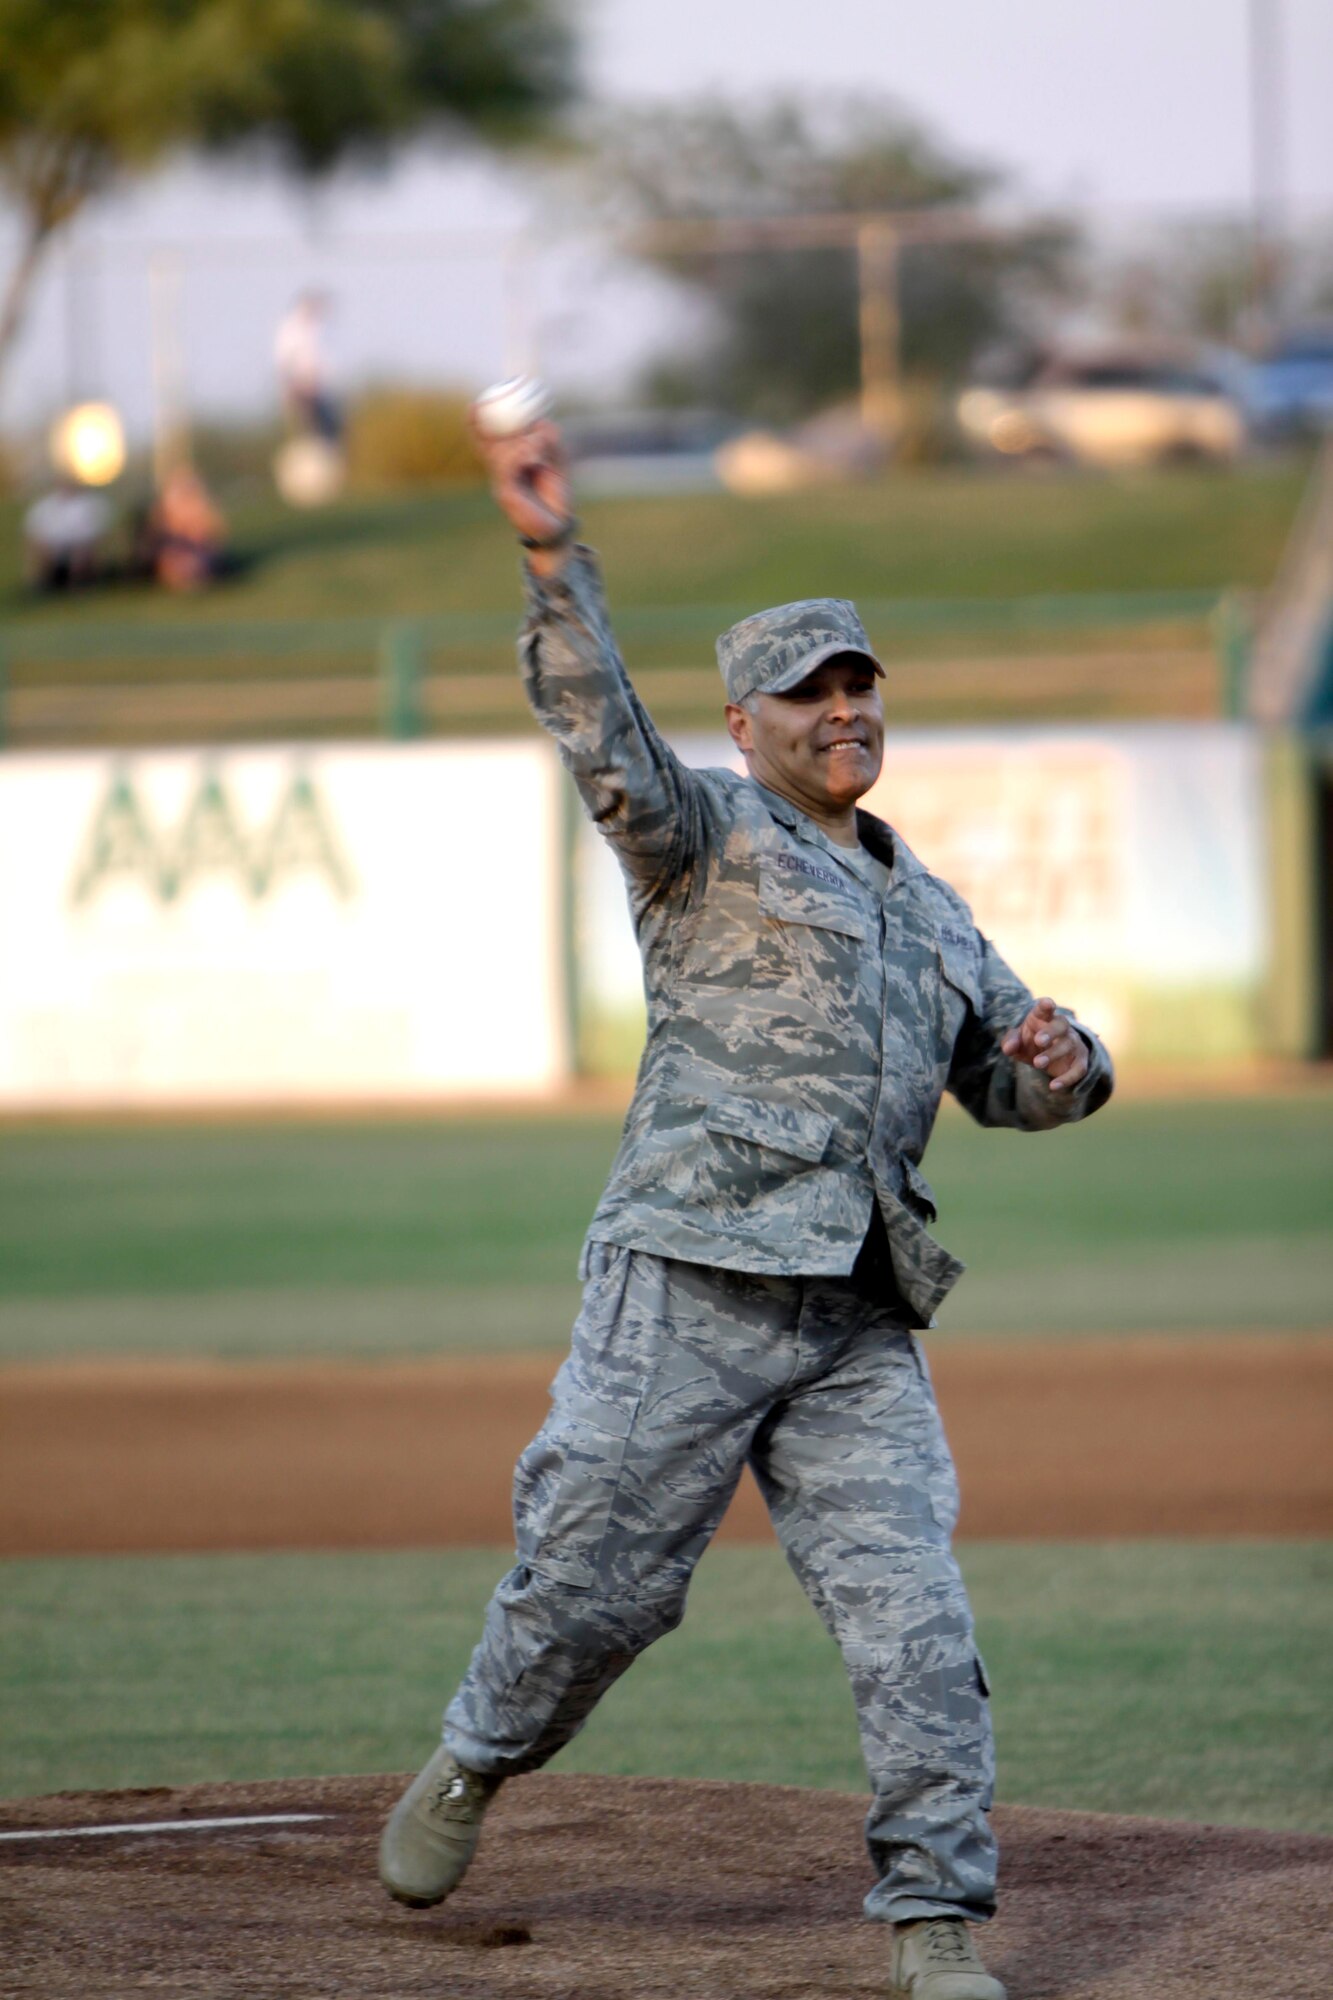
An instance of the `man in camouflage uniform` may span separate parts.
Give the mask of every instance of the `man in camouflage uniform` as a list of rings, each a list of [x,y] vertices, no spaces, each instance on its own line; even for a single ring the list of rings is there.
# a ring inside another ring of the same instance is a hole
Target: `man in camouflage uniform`
[[[547,422],[487,448],[498,500],[528,548],[529,611],[520,651],[527,694],[623,868],[646,975],[648,1040],[622,1141],[583,1252],[584,1301],[543,1429],[519,1460],[515,1485],[516,1565],[497,1587],[467,1675],[445,1714],[443,1744],[396,1808],[381,1842],[381,1879],[399,1901],[426,1906],[453,1889],[474,1852],[483,1811],[502,1780],[540,1766],[571,1739],[614,1679],[681,1618],[689,1578],[749,1463],[791,1564],[843,1652],[873,1794],[866,1835],[876,1877],[864,1910],[893,1929],[889,1990],[910,2000],[1004,2000],[965,1928],[993,1913],[996,1855],[988,1821],[993,1771],[986,1681],[952,1544],[957,1487],[915,1328],[928,1327],[962,1267],[928,1232],[936,1210],[919,1165],[946,1087],[984,1124],[1047,1130],[1086,1116],[1111,1093],[1110,1063],[1094,1037],[1026,988],[975,928],[966,905],[886,825],[855,808],[881,768],[880,668],[849,602],[817,599],[758,613],[718,641],[728,726],[749,772],[687,771],[658,736],[619,660],[591,552],[575,544],[557,432]]]

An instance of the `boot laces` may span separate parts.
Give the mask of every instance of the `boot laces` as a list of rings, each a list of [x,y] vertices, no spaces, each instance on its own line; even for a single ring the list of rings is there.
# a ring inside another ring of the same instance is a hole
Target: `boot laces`
[[[971,1966],[974,1961],[973,1949],[964,1924],[959,1920],[941,1918],[927,1921],[922,1925],[920,1933],[924,1957],[929,1964],[949,1968],[961,1966]]]
[[[448,1771],[442,1772],[429,1797],[428,1809],[432,1814],[447,1817],[466,1816],[471,1803],[466,1777],[461,1770],[455,1769],[452,1773]]]

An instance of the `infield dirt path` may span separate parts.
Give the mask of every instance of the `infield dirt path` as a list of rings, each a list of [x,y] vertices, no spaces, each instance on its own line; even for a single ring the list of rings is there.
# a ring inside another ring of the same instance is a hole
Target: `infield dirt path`
[[[648,2000],[885,2000],[888,1935],[858,1916],[869,1876],[860,1837],[862,1799],[790,1788],[539,1774],[508,1786],[495,1804],[475,1866],[455,1898],[437,1912],[405,1912],[384,1898],[373,1873],[377,1829],[403,1780],[375,1777],[59,1797],[0,1805],[0,1831],[285,1812],[328,1814],[311,1825],[5,1843],[7,1895],[0,1905],[0,1953],[7,1994],[54,2000],[112,2000],[146,1991],[251,2000]],[[986,1957],[1015,2000],[1310,2000],[1329,1991],[1326,1938],[1333,1915],[1333,1839],[1009,1807],[995,1813],[1002,1851],[1001,1914],[982,1939]]]
[[[509,1484],[514,1458],[542,1420],[555,1359],[543,1356],[358,1365],[107,1362],[6,1368],[0,1381],[0,1554],[286,1548],[359,1548],[501,1544],[510,1540]],[[1326,1535],[1333,1531],[1333,1338],[1277,1335],[933,1343],[931,1362],[965,1491],[961,1532],[968,1537],[1084,1538],[1118,1536]],[[732,1539],[766,1539],[770,1532],[758,1494],[747,1476],[722,1532]]]

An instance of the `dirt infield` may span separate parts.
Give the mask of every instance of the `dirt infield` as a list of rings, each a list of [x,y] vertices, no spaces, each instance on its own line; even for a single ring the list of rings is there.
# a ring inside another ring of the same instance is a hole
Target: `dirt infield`
[[[69,2000],[155,1991],[220,2000],[325,2000],[325,1996],[499,2000],[885,2000],[886,1933],[858,1917],[869,1878],[860,1838],[862,1800],[796,1789],[542,1774],[513,1784],[498,1799],[475,1867],[454,1900],[434,1913],[403,1912],[385,1899],[373,1875],[377,1827],[403,1781],[383,1777],[73,1796],[0,1805],[0,1831],[279,1813],[325,1813],[315,1824],[5,1842],[0,1939],[6,1994]],[[1333,1840],[1010,1807],[995,1814],[1002,1845],[1002,1913],[982,1940],[988,1961],[1018,2000],[1305,2000],[1328,1991],[1327,1936],[1333,1917]]]
[[[5,1369],[0,1407],[0,1554],[480,1545],[509,1540],[509,1480],[515,1456],[542,1419],[553,1361],[549,1356],[374,1364],[79,1363]],[[1279,1335],[934,1343],[933,1369],[964,1487],[964,1536],[1061,1539],[1117,1536],[1326,1535],[1333,1531],[1333,1464],[1326,1413],[1333,1404],[1333,1339]],[[769,1536],[758,1493],[747,1478],[722,1532],[735,1540]]]

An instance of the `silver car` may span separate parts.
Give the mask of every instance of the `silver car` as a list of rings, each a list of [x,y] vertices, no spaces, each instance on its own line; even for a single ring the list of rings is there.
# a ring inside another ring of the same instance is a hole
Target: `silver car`
[[[1048,359],[1018,388],[971,386],[960,396],[957,413],[963,435],[986,451],[1015,459],[1053,459],[1109,468],[1166,463],[1231,462],[1245,446],[1246,426],[1241,409],[1218,377],[1190,360],[1101,352]]]

